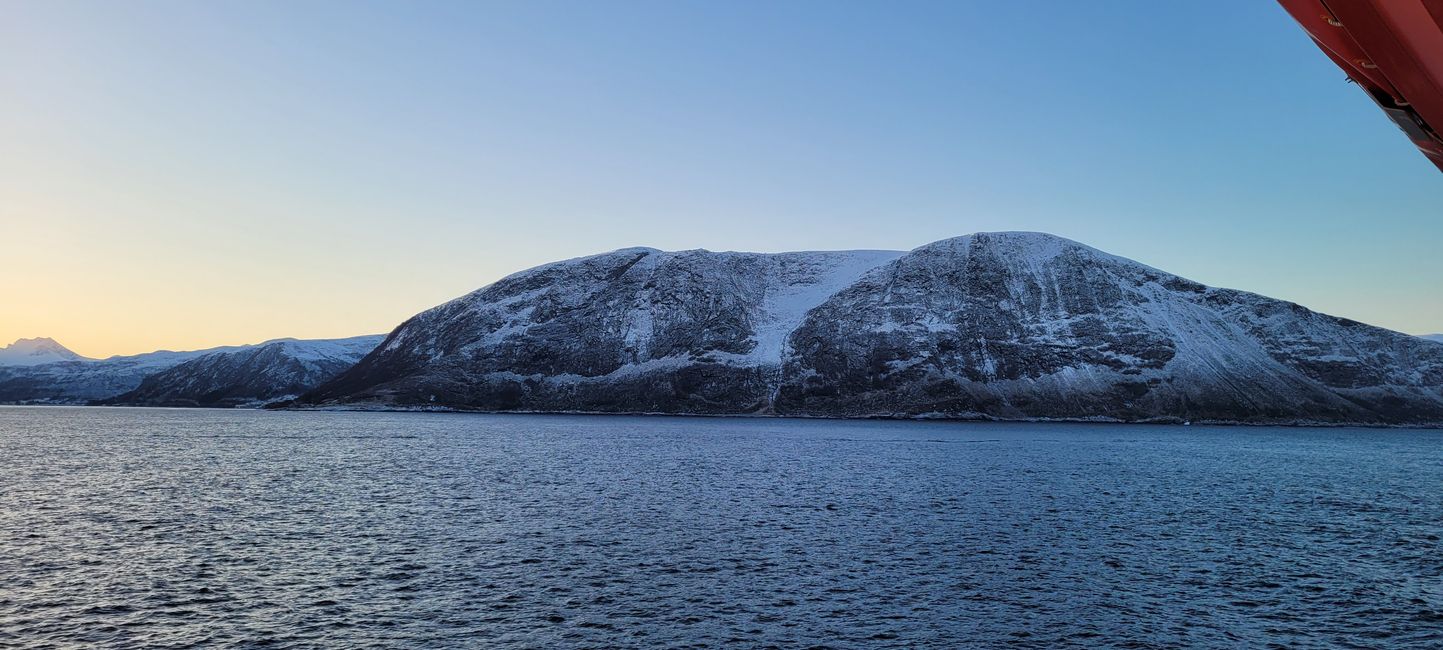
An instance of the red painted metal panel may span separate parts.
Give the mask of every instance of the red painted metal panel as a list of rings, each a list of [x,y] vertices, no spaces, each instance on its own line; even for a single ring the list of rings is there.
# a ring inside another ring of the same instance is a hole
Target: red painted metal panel
[[[1443,0],[1279,0],[1280,4],[1293,16],[1316,43],[1350,78],[1366,91],[1427,157],[1443,170],[1443,68]]]

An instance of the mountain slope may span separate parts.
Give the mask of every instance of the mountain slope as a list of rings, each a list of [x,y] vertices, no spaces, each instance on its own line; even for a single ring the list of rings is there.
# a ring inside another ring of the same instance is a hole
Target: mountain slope
[[[136,355],[116,356],[101,360],[89,359],[68,360],[28,366],[0,366],[0,403],[21,404],[85,404],[95,400],[105,399],[136,388],[146,376],[204,354],[221,351],[243,349],[244,345],[194,351],[160,351]]]
[[[294,397],[350,367],[378,344],[383,337],[375,335],[331,340],[310,340],[280,339],[241,349],[209,353],[149,375],[133,390],[102,401],[111,405],[224,407],[257,405]]]
[[[704,413],[750,412],[766,408],[765,396],[778,379],[785,338],[801,321],[807,311],[866,272],[901,255],[888,251],[764,254],[626,249],[525,270],[466,296],[413,317],[394,331],[374,353],[311,396],[320,402],[356,393],[384,403],[448,405],[495,409],[700,412]]]
[[[1420,338],[1434,342],[1443,343],[1443,333],[1437,333],[1435,334],[1419,335],[1419,339]]]
[[[821,415],[981,415],[1009,418],[1054,418],[1181,419],[1395,423],[1443,421],[1443,353],[1402,334],[1312,312],[1297,305],[1238,291],[1211,288],[1056,237],[1023,233],[966,236],[926,246],[840,293],[816,310],[792,337],[798,353],[789,359],[776,407],[779,412]]]
[[[1039,233],[984,233],[940,241],[911,251],[759,254],[629,249],[530,269],[410,319],[356,366],[302,398],[303,404],[548,411],[722,413],[839,416],[1220,420],[1254,422],[1443,423],[1443,347],[1409,336],[1315,313],[1296,305],[1238,291],[1212,288],[1064,239]]]
[[[358,337],[334,341],[296,341],[287,339],[255,345],[226,346],[194,351],[163,351],[127,356],[115,356],[101,360],[83,358],[28,366],[0,366],[0,404],[85,404],[113,399],[122,394],[138,389],[148,377],[196,359],[241,353],[273,344],[283,344],[300,349],[299,356],[320,354],[324,359],[306,363],[326,365],[324,369],[311,371],[310,380],[294,391],[299,392],[334,374],[337,369],[334,359],[343,357],[353,362],[367,351],[366,340],[371,339],[370,348],[379,337]],[[253,385],[237,393],[284,394],[259,390]],[[285,373],[278,373],[281,387],[296,387],[284,379]],[[340,351],[326,352],[338,346]]]
[[[81,361],[87,359],[62,346],[52,338],[42,338],[20,339],[4,347],[0,347],[0,366],[17,366],[24,367],[64,361]]]

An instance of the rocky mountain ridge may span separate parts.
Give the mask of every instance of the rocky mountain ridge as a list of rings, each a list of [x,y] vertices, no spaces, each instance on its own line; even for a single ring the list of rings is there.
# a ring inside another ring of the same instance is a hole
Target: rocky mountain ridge
[[[1443,424],[1443,347],[1408,335],[1316,313],[1295,304],[1234,290],[1209,287],[1066,239],[1040,233],[980,233],[932,243],[909,252],[865,251],[766,254],[626,249],[525,270],[407,320],[355,366],[300,398],[298,405],[314,407],[792,415],[850,417],[920,417],[1284,423]]]
[[[108,405],[190,407],[254,407],[293,398],[346,370],[382,341],[382,336],[374,335],[332,340],[312,340],[280,339],[239,350],[209,353],[146,376],[135,389],[99,402]]]
[[[71,405],[95,403],[149,405],[189,405],[222,406],[260,402],[309,389],[358,360],[380,340],[380,335],[347,339],[304,341],[282,339],[253,345],[229,346],[192,351],[163,351],[102,359],[79,358],[28,365],[0,365],[0,404],[50,404]],[[233,367],[248,369],[232,376],[236,385],[219,391],[227,399],[214,401],[200,398],[190,387],[199,387],[222,376],[220,368]],[[149,378],[165,372],[165,383],[151,382],[147,391],[128,399],[120,397],[140,388]],[[188,381],[191,371],[201,375]],[[201,368],[211,369],[208,376]],[[205,361],[192,366],[188,363]]]

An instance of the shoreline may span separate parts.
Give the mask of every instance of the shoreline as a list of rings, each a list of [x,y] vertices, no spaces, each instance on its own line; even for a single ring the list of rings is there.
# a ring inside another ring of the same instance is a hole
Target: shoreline
[[[697,413],[618,411],[568,411],[490,410],[447,407],[408,407],[373,405],[280,406],[276,407],[174,406],[116,404],[3,403],[0,407],[20,407],[121,408],[222,411],[290,412],[421,413],[493,415],[657,417],[771,420],[927,422],[957,423],[1139,425],[1170,426],[1328,428],[1402,429],[1430,431],[1443,430],[1443,423],[1379,423],[1304,421],[1256,421],[1200,419],[1190,420],[1167,416],[1150,419],[1132,420],[1104,417],[1048,418],[1007,418],[978,414],[969,416],[923,415],[890,415],[838,416],[795,414],[741,413]]]

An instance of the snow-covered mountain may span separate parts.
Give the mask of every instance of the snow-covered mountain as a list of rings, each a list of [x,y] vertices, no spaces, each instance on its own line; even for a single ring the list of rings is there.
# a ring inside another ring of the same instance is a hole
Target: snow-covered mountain
[[[1310,311],[1300,306],[1240,291],[1212,288],[1062,238],[1039,233],[981,233],[933,243],[906,253],[877,251],[764,254],[628,249],[528,269],[407,320],[359,363],[300,399],[307,405],[393,408],[913,417],[961,417],[1397,424],[1443,424],[1443,347],[1402,334]]]
[[[383,337],[378,334],[344,339],[324,340],[279,339],[241,349],[213,352],[196,357],[145,377],[135,389],[105,400],[105,404],[160,406],[203,406],[212,407],[257,406],[276,401],[290,399],[320,384],[348,368],[378,345]]]
[[[282,340],[253,345],[226,346],[194,351],[173,351],[165,350],[136,355],[116,356],[100,360],[82,358],[25,366],[0,366],[0,403],[21,404],[84,404],[111,399],[137,389],[147,377],[199,358],[240,353],[276,343],[295,343],[306,349],[300,355],[317,354],[314,350],[328,350],[338,346],[347,354],[356,346],[364,346],[367,338],[373,348],[378,337],[358,337],[333,341],[304,341]],[[364,354],[363,350],[354,355],[353,361]],[[305,348],[310,344],[317,344],[315,349]],[[338,355],[325,356],[330,359]]]
[[[32,366],[61,361],[80,361],[86,358],[66,348],[51,338],[41,337],[39,338],[22,338],[6,346],[0,348],[0,366]]]
[[[54,362],[30,366],[0,366],[0,403],[43,404],[82,404],[114,396],[136,388],[144,377],[192,358],[215,350],[236,348],[219,348],[211,350],[181,352],[165,351],[125,356],[114,356],[103,360],[85,359]]]
[[[1443,343],[1443,333],[1437,333],[1433,334],[1419,335],[1419,338],[1439,343]]]

